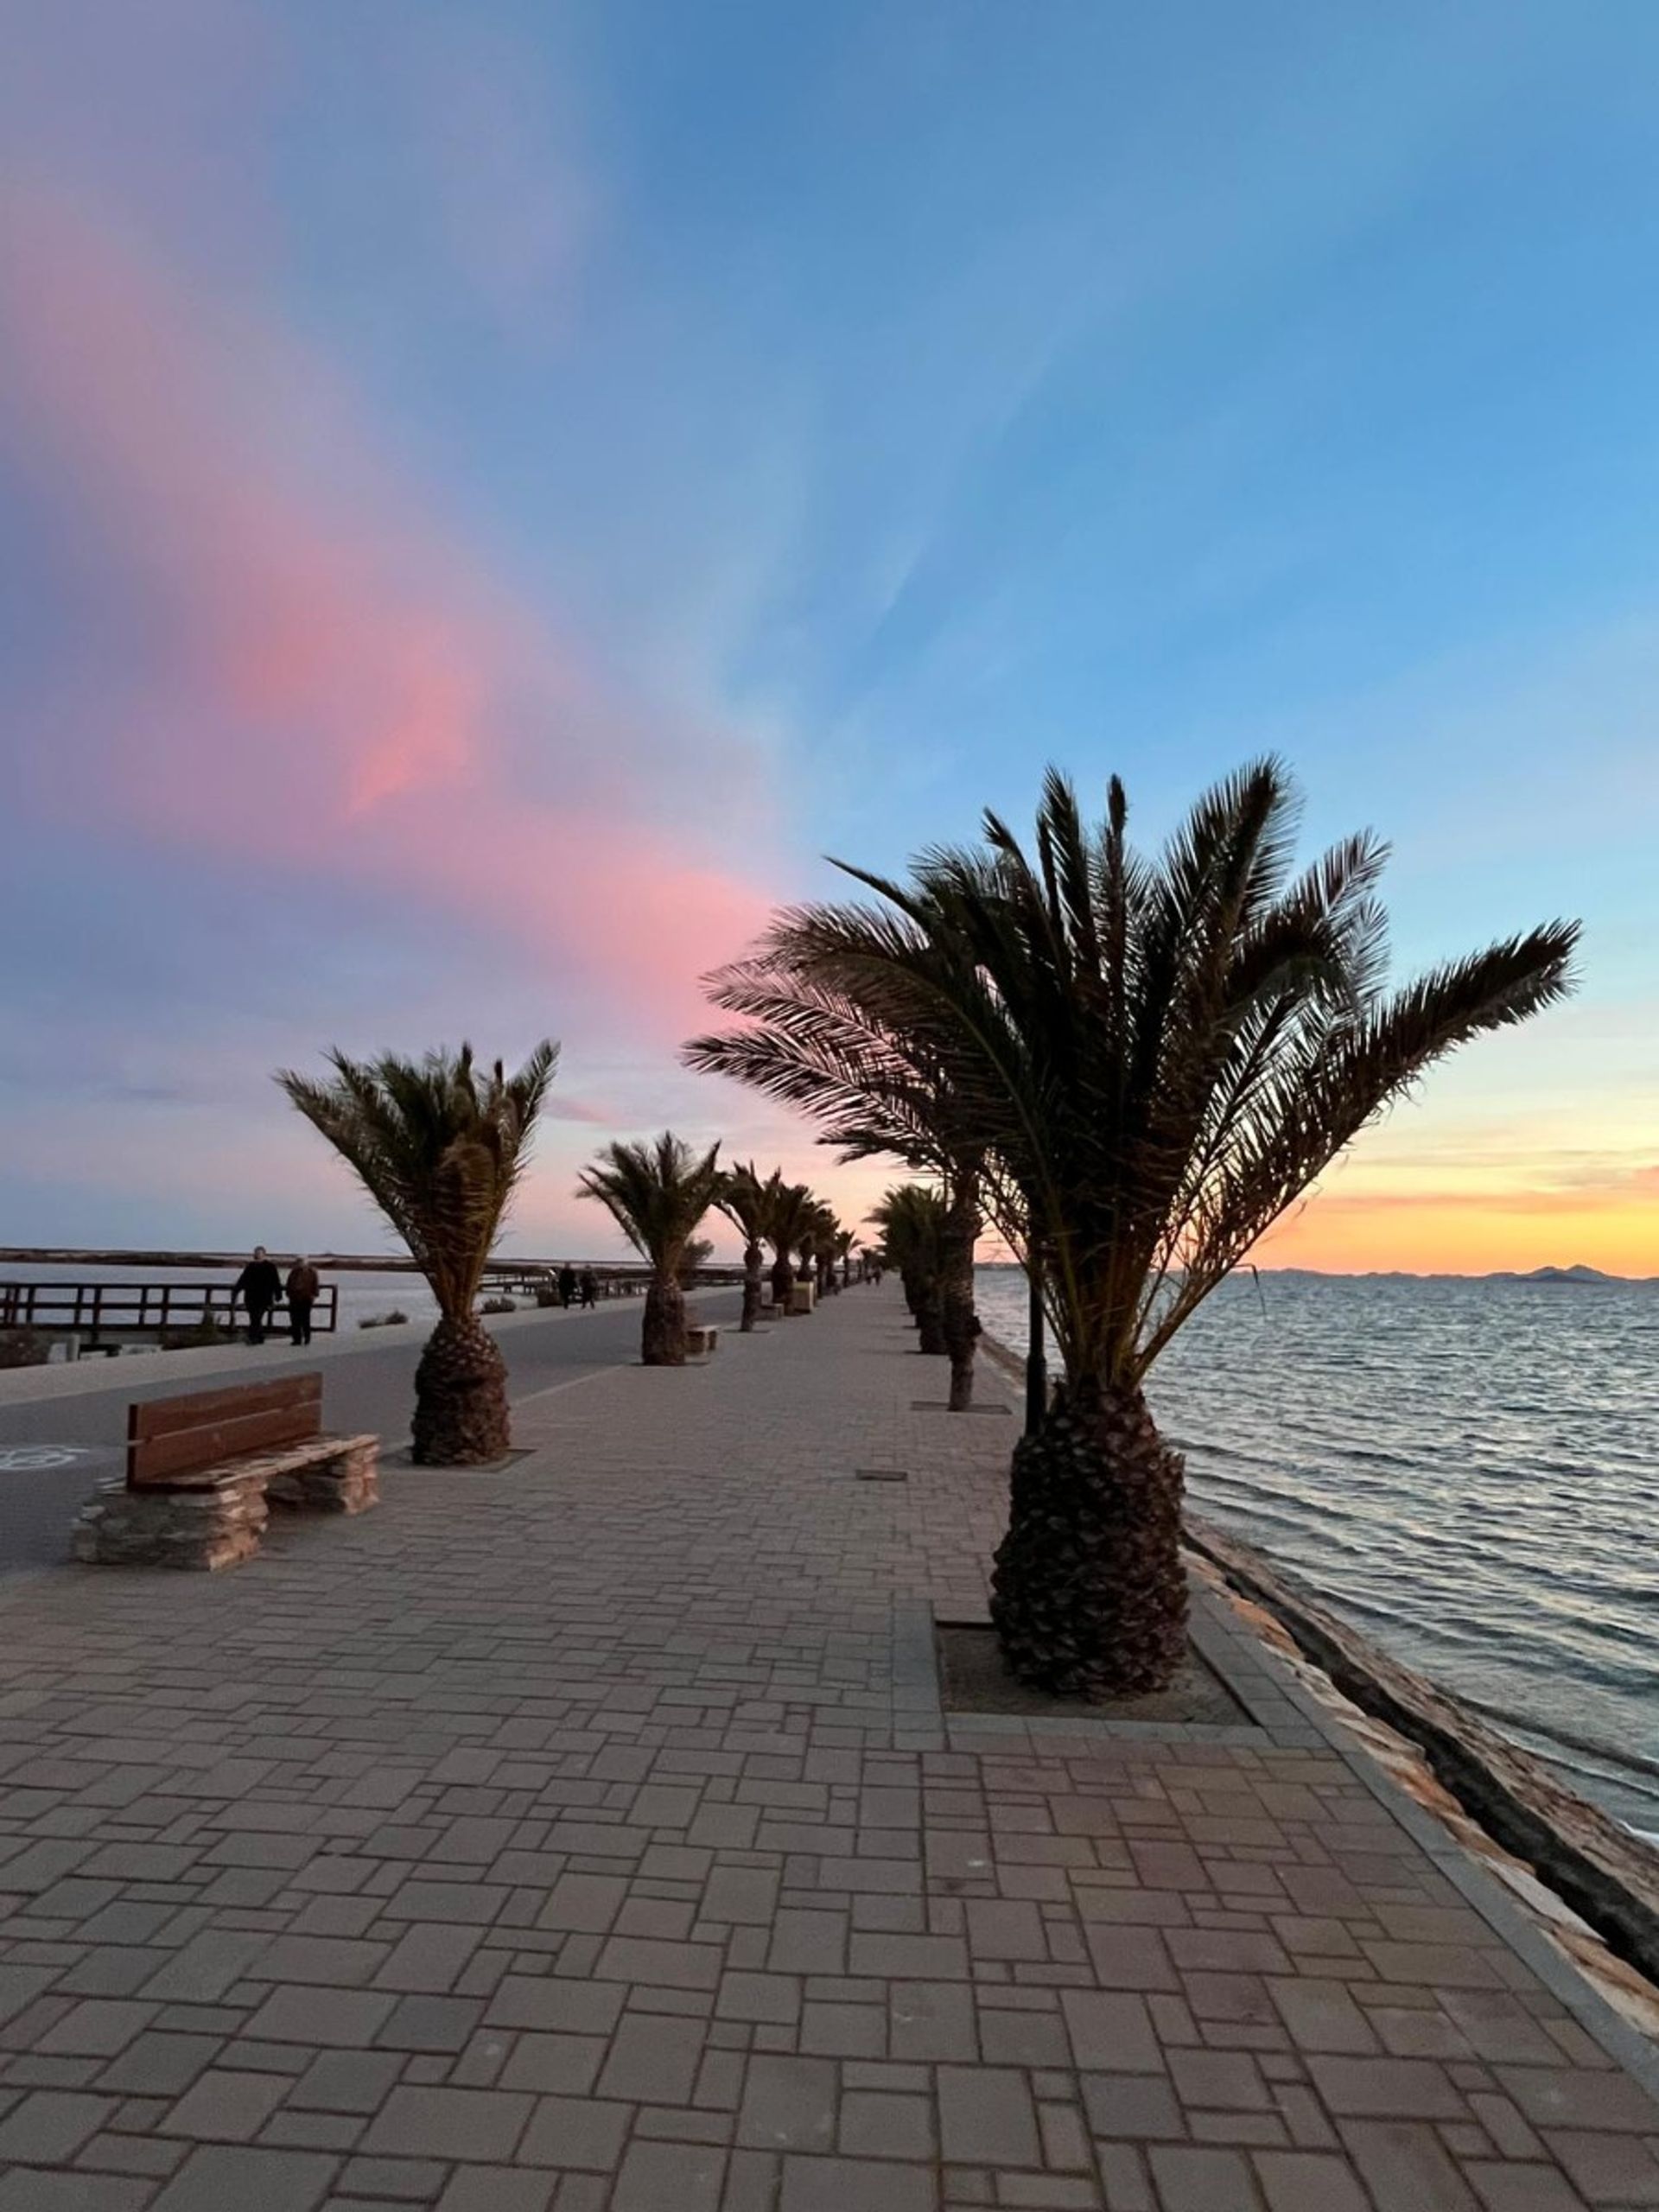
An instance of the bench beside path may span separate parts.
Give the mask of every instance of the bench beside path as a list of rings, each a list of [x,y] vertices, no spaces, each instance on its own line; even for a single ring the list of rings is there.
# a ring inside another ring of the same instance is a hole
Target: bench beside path
[[[323,1376],[315,1371],[286,1375],[267,1382],[135,1402],[129,1408],[125,1480],[103,1484],[80,1511],[73,1533],[72,1555],[83,1565],[156,1567],[213,1571],[238,1565],[258,1551],[272,1509],[356,1515],[378,1500],[378,1435],[331,1436],[321,1428]]]
[[[8,1666],[0,1721],[0,2212],[337,2212],[395,2204],[459,2212],[1575,2212],[1659,2202],[1659,2109],[1608,2023],[1528,1945],[1237,1624],[1200,1599],[1201,1643],[1242,1702],[1237,1728],[1128,1730],[941,1712],[931,1623],[982,1617],[1014,1418],[936,1414],[893,1291],[857,1288],[683,1370],[614,1370],[518,1408],[519,1462],[498,1474],[388,1469],[385,1513],[274,1519],[261,1551],[232,1575],[60,1571],[0,1592]]]

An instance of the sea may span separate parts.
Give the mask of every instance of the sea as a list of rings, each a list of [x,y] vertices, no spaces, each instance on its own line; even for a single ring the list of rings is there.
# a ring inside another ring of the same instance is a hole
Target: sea
[[[1184,1454],[1195,1509],[1287,1567],[1383,1649],[1444,1685],[1628,1824],[1653,1837],[1659,1824],[1659,1283],[1244,1273],[1224,1284],[1191,1320],[1149,1376],[1147,1395],[1161,1428]],[[1027,1345],[1027,1281],[1016,1268],[980,1268],[977,1302],[985,1327],[1022,1356]]]

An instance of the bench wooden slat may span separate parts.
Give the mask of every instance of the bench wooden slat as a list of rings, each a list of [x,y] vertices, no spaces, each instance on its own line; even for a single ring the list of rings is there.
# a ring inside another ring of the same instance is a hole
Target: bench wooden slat
[[[198,1394],[130,1407],[127,1482],[133,1488],[166,1482],[243,1454],[303,1442],[321,1433],[321,1376],[315,1372],[272,1382]]]
[[[321,1403],[323,1378],[320,1371],[311,1370],[264,1382],[236,1386],[135,1403],[129,1409],[129,1441],[137,1441],[202,1426],[227,1416]]]

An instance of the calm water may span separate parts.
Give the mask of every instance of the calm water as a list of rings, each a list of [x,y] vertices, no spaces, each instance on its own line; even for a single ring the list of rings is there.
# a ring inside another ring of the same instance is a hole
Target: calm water
[[[1659,1285],[1553,1286],[1464,1280],[1351,1279],[1276,1274],[1232,1280],[1199,1313],[1154,1370],[1148,1395],[1161,1426],[1186,1453],[1190,1488],[1198,1510],[1287,1564],[1392,1653],[1484,1708],[1521,1740],[1571,1768],[1578,1787],[1646,1831],[1659,1829],[1659,1573],[1653,1539],[1659,1500]],[[1026,1282],[1016,1271],[981,1269],[979,1306],[987,1328],[1024,1352]]]

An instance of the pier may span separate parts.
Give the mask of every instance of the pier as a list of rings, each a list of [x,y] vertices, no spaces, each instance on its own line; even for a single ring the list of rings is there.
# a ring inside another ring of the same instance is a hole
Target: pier
[[[387,1465],[380,1510],[321,1530],[295,1522],[230,1577],[55,1569],[0,1586],[9,1672],[1,1707],[0,2212],[169,2212],[389,2203],[469,2212],[960,2212],[991,2205],[1065,2212],[1586,2212],[1659,2197],[1651,2051],[1210,1588],[1195,1592],[1195,1636],[1229,1717],[1135,1724],[959,1708],[936,1658],[936,1624],[983,1622],[1015,1413],[949,1417],[891,1290],[857,1289],[682,1372],[614,1363],[518,1402],[513,1466],[462,1477]],[[518,1315],[508,1344],[620,1327],[626,1318]],[[330,1347],[325,1391],[353,1361]]]

